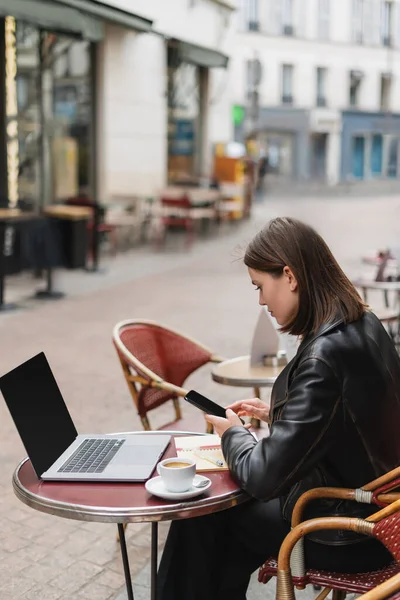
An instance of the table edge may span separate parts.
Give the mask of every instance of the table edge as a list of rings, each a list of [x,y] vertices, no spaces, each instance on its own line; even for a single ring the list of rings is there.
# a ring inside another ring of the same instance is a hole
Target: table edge
[[[243,490],[238,489],[221,496],[219,500],[206,497],[194,506],[193,501],[178,503],[161,507],[150,507],[135,509],[126,508],[122,509],[98,506],[90,507],[84,505],[74,504],[44,498],[27,490],[22,484],[18,475],[21,468],[30,459],[27,457],[19,463],[13,474],[12,482],[15,495],[21,502],[38,511],[69,519],[85,521],[114,523],[149,522],[175,520],[198,516],[221,511],[237,505],[249,500],[250,498]]]
[[[211,376],[214,381],[220,384],[235,387],[272,387],[276,380],[277,376],[257,378],[248,378],[244,379],[240,378],[223,376],[215,372],[223,364],[239,362],[245,359],[250,359],[250,354],[241,356],[225,360],[215,365],[211,372]]]
[[[250,380],[246,379],[224,377],[216,374],[212,373],[212,379],[216,382],[225,385],[229,385],[233,387],[244,387],[248,388],[255,387],[272,387],[276,381],[276,377],[256,379],[255,378]]]

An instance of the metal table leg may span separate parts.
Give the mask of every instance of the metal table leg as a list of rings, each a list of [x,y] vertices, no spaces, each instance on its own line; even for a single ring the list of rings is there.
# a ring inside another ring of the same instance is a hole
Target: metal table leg
[[[158,522],[152,522],[151,527],[151,600],[156,600],[157,594],[157,580],[158,558]]]
[[[47,286],[45,290],[40,290],[36,292],[35,297],[39,299],[61,299],[66,295],[62,292],[54,291],[53,286],[53,271],[51,267],[46,268],[46,276]]]
[[[128,600],[134,600],[132,584],[130,572],[129,562],[126,545],[125,533],[123,524],[118,523],[118,532],[120,544],[122,560],[124,569],[125,578],[127,593]]]

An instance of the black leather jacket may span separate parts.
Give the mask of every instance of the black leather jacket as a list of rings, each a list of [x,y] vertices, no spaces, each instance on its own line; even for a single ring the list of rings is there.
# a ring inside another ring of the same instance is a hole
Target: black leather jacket
[[[272,390],[270,436],[257,443],[251,434],[241,427],[230,428],[222,437],[222,448],[233,477],[245,491],[258,500],[264,501],[280,497],[284,519],[290,520],[294,503],[303,492],[314,487],[333,486],[356,488],[380,476],[400,464],[400,359],[389,336],[375,315],[368,312],[359,320],[345,325],[339,317],[332,323],[323,325],[316,334],[306,337],[301,344],[296,355],[279,376]],[[330,515],[364,516],[373,512],[370,505],[323,500],[310,504],[306,517]],[[324,532],[312,535],[314,540],[332,544],[354,543],[361,540],[357,534],[343,532]]]

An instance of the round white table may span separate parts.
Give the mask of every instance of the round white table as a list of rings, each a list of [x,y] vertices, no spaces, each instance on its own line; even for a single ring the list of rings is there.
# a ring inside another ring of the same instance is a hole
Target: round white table
[[[224,361],[215,365],[212,371],[212,379],[218,383],[225,385],[236,387],[248,387],[253,388],[255,397],[260,397],[260,388],[265,387],[272,387],[278,376],[282,371],[286,365],[270,366],[259,365],[255,366],[250,366],[250,356],[243,356]],[[258,419],[252,419],[251,424],[255,427],[259,427],[260,423]]]

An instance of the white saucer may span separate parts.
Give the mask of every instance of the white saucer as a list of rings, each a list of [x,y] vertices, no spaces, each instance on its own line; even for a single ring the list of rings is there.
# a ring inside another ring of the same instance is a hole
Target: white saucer
[[[173,492],[166,490],[163,482],[160,476],[150,479],[145,484],[146,490],[152,494],[161,498],[169,500],[183,500],[192,498],[200,495],[210,488],[211,484],[211,480],[208,478],[197,474],[194,479],[194,482],[199,482],[203,480],[207,480],[208,484],[200,489],[193,486],[185,492]]]

